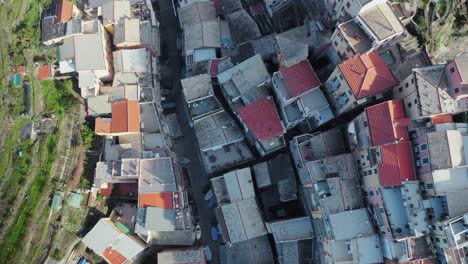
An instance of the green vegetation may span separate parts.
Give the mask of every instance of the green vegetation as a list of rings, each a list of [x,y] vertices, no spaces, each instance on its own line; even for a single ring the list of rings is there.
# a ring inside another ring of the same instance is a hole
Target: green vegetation
[[[436,50],[440,47],[447,44],[450,41],[454,22],[454,17],[450,16],[447,20],[445,25],[436,32],[435,33],[433,39],[430,46],[431,46],[431,50],[435,51]]]
[[[56,133],[47,136],[39,142],[39,153],[43,153],[43,155],[39,161],[39,167],[32,183],[27,192],[27,197],[19,209],[17,213],[14,225],[12,226],[0,247],[3,249],[0,253],[0,260],[11,260],[16,254],[17,250],[21,248],[27,229],[26,227],[32,215],[35,211],[45,188],[52,168],[52,163],[55,157],[55,150],[58,138]]]
[[[437,12],[440,17],[444,16],[447,10],[448,5],[447,0],[439,0],[441,1],[437,3]]]
[[[73,87],[73,82],[68,79],[61,81],[42,81],[42,90],[44,98],[43,99],[45,107],[43,111],[47,114],[55,114],[59,116],[63,115],[63,113],[68,111],[79,103],[73,95],[72,93]]]

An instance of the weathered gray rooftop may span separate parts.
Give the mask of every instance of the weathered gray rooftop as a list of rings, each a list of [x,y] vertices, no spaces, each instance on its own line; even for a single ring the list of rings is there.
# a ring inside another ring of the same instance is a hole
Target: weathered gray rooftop
[[[420,111],[422,116],[432,115],[442,113],[453,113],[455,108],[453,100],[448,94],[449,93],[443,91],[447,86],[447,80],[445,74],[445,65],[436,65],[428,67],[413,69],[416,79],[418,90]]]
[[[371,30],[374,35],[377,36],[378,40],[383,40],[393,35],[405,31],[400,21],[387,3],[382,3],[370,7],[360,12],[359,16],[362,20]]]
[[[306,162],[306,166],[308,167],[310,173],[309,178],[303,179],[301,178],[302,183],[305,184],[312,182],[316,183],[316,182],[325,180],[329,178],[335,177],[344,178],[357,178],[357,169],[355,164],[355,160],[352,154],[348,153],[335,156],[328,157],[318,160]]]
[[[136,44],[141,43],[140,28],[140,20],[138,19],[123,19],[116,24],[114,28],[114,44],[116,45],[120,44],[124,42],[130,42]]]
[[[106,114],[110,114],[112,112],[110,100],[108,95],[98,95],[100,96],[90,97],[87,99],[88,113],[91,116],[98,116]]]
[[[313,238],[314,235],[310,219],[306,216],[307,217],[302,217],[285,220],[266,223],[267,228],[269,233],[272,233],[274,238],[277,243],[295,241],[309,239]]]
[[[185,26],[184,31],[184,49],[186,52],[189,51],[202,48],[221,48],[221,41],[219,23],[218,21],[207,21],[201,23]]]
[[[178,8],[178,13],[183,27],[198,24],[209,21],[216,21],[217,18],[214,6],[212,1],[205,2],[197,2],[182,8]]]
[[[166,250],[158,253],[158,263],[173,264],[183,264],[190,263],[194,264],[201,263],[205,263],[205,257],[203,252],[203,248],[190,248],[186,249],[176,249]]]
[[[214,94],[213,88],[211,80],[211,76],[208,74],[197,75],[192,77],[186,78],[181,80],[181,83],[186,101],[189,103],[195,100],[201,99],[209,96],[213,96]]]
[[[218,79],[223,88],[230,98],[234,98],[239,96],[254,88],[256,89],[258,86],[264,83],[269,82],[271,78],[259,54],[256,55],[229,69],[225,71],[218,74]]]
[[[301,26],[281,33],[276,36],[279,47],[280,48],[281,56],[284,61],[285,66],[288,67],[306,59],[307,59],[309,51],[309,43],[307,34],[307,30],[306,26]]]
[[[269,34],[271,35],[264,36],[260,38],[250,41],[253,48],[253,52],[256,54],[260,54],[261,55],[263,60],[265,60],[270,59],[278,54],[280,50],[277,42],[276,35],[274,34]]]
[[[273,253],[267,236],[266,235],[258,237],[229,245],[220,245],[220,257],[221,263],[228,264],[250,263],[261,264],[269,264],[274,263]]]
[[[334,239],[339,240],[344,240],[358,237],[360,235],[364,236],[374,234],[366,209],[360,209],[332,214],[329,217],[331,228],[334,235]]]
[[[462,54],[453,59],[457,67],[461,77],[461,80],[465,86],[467,85],[468,81],[468,53],[466,52],[465,52]]]
[[[221,10],[223,14],[229,14],[242,9],[243,8],[242,5],[241,0],[220,0],[221,6]]]
[[[144,73],[149,72],[150,65],[146,49],[140,48],[141,49],[122,50],[118,50],[113,52],[114,67],[115,72],[136,73]]]
[[[326,197],[319,200],[320,209],[323,216],[326,217],[331,214],[336,213],[342,212],[346,210],[354,209],[363,207],[361,192],[360,183],[358,178],[350,179],[335,178],[331,178],[326,180],[327,185],[331,196]]]
[[[449,217],[453,217],[466,213],[468,210],[468,189],[463,189],[465,190],[460,190],[452,192],[447,193],[446,196],[447,204],[449,213]]]
[[[430,163],[432,170],[443,169],[465,165],[466,163],[464,157],[464,150],[462,140],[462,136],[461,131],[457,130],[448,130],[446,131],[439,131],[431,132],[426,134],[428,151],[429,151]]]
[[[61,23],[55,24],[55,16],[50,17],[46,17],[42,20],[41,27],[41,41],[44,42],[54,39],[81,33],[82,31],[82,20],[74,18],[69,21],[65,23]]]
[[[197,137],[201,150],[203,151],[222,146],[243,140],[244,136],[242,132],[231,117],[224,111],[221,111],[195,121],[194,126]]]
[[[280,264],[293,264],[308,263],[311,261],[313,254],[312,252],[313,248],[313,242],[312,238],[307,240],[294,241],[288,242],[276,243],[276,251],[278,255],[278,260]]]
[[[112,1],[108,1],[102,4],[102,16],[103,24],[105,25],[117,23],[120,20],[126,18],[131,18],[131,14],[130,1],[114,0]]]
[[[254,197],[242,200],[233,203],[224,205],[220,207],[223,217],[230,243],[242,242],[249,239],[261,236],[266,234],[265,226],[256,201]]]
[[[106,69],[106,63],[104,46],[101,34],[107,34],[104,32],[97,32],[97,33],[74,36],[74,48],[76,67],[76,71],[101,70]]]
[[[257,38],[261,37],[261,33],[256,23],[253,19],[247,12],[246,10],[242,9],[240,10],[226,15],[226,19],[228,20],[231,33],[232,33],[232,37],[236,45],[239,45],[251,40],[257,39]]]
[[[176,180],[176,173],[172,159],[173,158],[155,158],[151,159],[145,159],[140,161],[140,170],[139,189],[139,193],[169,192],[174,192],[178,191],[178,188]]]
[[[229,172],[221,176],[210,179],[214,194],[217,200],[220,205],[234,202],[249,198],[255,197],[255,193],[251,175],[250,168],[245,168]]]

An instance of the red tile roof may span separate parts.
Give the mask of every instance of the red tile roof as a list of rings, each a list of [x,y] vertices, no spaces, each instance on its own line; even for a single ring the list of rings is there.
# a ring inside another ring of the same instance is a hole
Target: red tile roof
[[[139,196],[139,207],[151,206],[152,207],[157,207],[165,209],[173,209],[173,193],[171,192],[160,192],[158,193],[141,193]]]
[[[384,145],[380,147],[382,163],[378,164],[380,185],[383,186],[396,186],[401,185],[402,181],[407,180],[415,180],[413,159],[412,154],[411,144],[408,142],[399,142],[401,143],[396,143]]]
[[[338,65],[343,75],[357,99],[364,98],[368,96],[373,95],[388,89],[398,84],[393,75],[381,58],[374,52],[367,54],[357,55]]]
[[[268,98],[262,98],[242,108],[238,111],[240,117],[245,124],[257,140],[268,140],[273,138],[284,134],[284,132],[278,113],[274,104],[273,100]]]
[[[114,102],[112,105],[112,116],[111,129],[111,133],[134,132],[140,132],[140,116],[139,103],[135,100],[131,101],[126,101]]]
[[[432,117],[432,123],[435,124],[451,123],[453,122],[453,118],[451,114],[443,114],[441,115],[437,115]]]
[[[409,140],[409,136],[406,122],[410,120],[406,118],[402,100],[391,100],[367,108],[367,114],[368,120],[372,143],[373,146],[380,146],[384,144],[392,143],[398,141],[402,141],[406,142]]]
[[[51,66],[52,65],[44,65],[40,67],[39,66],[38,72],[36,78],[41,79],[47,79],[52,77]]]
[[[289,92],[289,98],[299,96],[304,93],[316,87],[320,86],[320,82],[315,72],[310,64],[307,60],[304,60],[299,63],[289,67],[283,67],[279,69]]]
[[[125,262],[128,259],[119,252],[111,247],[107,247],[103,253],[103,256],[109,263],[114,264],[121,264]]]
[[[72,17],[73,4],[71,1],[61,0],[56,6],[56,18],[55,23],[63,23],[69,21]]]
[[[98,134],[107,134],[111,133],[111,119],[107,118],[96,118],[95,123],[95,133]]]

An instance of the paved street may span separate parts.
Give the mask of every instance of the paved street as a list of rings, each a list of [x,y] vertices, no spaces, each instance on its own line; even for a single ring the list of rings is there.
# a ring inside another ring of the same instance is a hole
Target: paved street
[[[181,64],[180,52],[177,48],[177,37],[179,33],[178,20],[174,15],[171,0],[160,0],[160,31],[162,51],[165,54],[161,54],[163,58],[167,58],[167,61],[161,61],[161,79],[162,87],[172,90],[172,97],[177,106],[176,110],[181,127],[184,136],[176,140],[174,144],[174,149],[178,157],[191,159],[191,163],[186,166],[188,172],[190,176],[191,187],[189,190],[195,202],[199,217],[199,222],[202,232],[201,245],[210,245],[214,255],[212,263],[218,263],[218,250],[217,243],[212,241],[210,233],[211,223],[215,221],[213,210],[208,209],[204,200],[203,189],[209,182],[208,176],[204,173],[198,152],[198,148],[194,131],[189,125],[189,118],[184,107],[185,102],[182,92],[182,88],[180,84]]]

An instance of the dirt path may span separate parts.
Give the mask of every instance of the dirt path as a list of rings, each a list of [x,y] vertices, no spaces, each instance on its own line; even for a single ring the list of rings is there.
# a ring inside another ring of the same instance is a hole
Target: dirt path
[[[76,166],[73,172],[72,180],[70,186],[71,190],[76,190],[80,182],[81,175],[83,174],[84,166],[83,168],[85,157],[86,159],[86,153],[85,151],[81,151],[79,154],[78,161]]]

